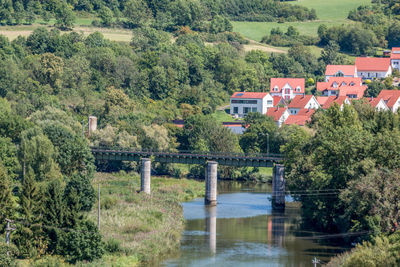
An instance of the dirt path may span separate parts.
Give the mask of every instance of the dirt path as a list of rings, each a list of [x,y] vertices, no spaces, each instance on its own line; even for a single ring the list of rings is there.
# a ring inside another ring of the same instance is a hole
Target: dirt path
[[[246,45],[243,46],[245,51],[260,50],[264,52],[271,53],[287,53],[287,51],[277,48],[268,46],[264,44],[257,42],[253,40],[248,39],[250,43]]]

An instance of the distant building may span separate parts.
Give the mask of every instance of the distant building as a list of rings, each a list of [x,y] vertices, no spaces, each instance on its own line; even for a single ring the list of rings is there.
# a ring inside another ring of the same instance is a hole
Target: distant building
[[[384,78],[388,77],[392,74],[391,59],[389,58],[384,58],[362,57],[357,57],[355,63],[357,69],[357,73],[358,77],[362,77],[363,79]]]
[[[331,77],[358,77],[357,72],[357,67],[354,65],[327,65],[325,73],[325,81],[327,82],[329,81]]]
[[[286,121],[283,123],[286,125],[297,125],[302,126],[306,125],[306,123],[311,121],[311,116],[303,115],[290,115]]]
[[[305,79],[303,78],[271,78],[270,85],[270,92],[271,96],[277,96],[281,97],[286,101],[292,99],[296,96],[304,96],[305,92]]]
[[[316,109],[320,108],[320,106],[316,99],[313,95],[307,95],[303,96],[297,96],[293,99],[292,100],[288,106],[289,111],[291,115],[296,115],[302,109]]]
[[[346,96],[353,99],[357,99],[362,98],[367,87],[362,85],[362,79],[357,77],[331,77],[328,82],[317,82],[317,91],[321,92],[322,96]]]
[[[389,109],[390,110],[395,113],[399,109],[400,103],[400,91],[398,90],[382,90],[378,96],[377,99],[382,99],[386,105]]]
[[[230,114],[234,116],[243,117],[247,114],[251,112],[258,112],[262,114],[266,114],[268,108],[273,107],[274,101],[273,97],[269,93],[257,92],[236,92],[231,96],[230,103]]]
[[[280,106],[268,109],[267,113],[266,115],[273,118],[273,119],[280,128],[282,125],[290,115],[290,114],[287,108],[279,107]]]
[[[231,130],[233,133],[238,134],[243,134],[246,129],[247,128],[243,127],[243,122],[223,122],[222,125],[227,128]]]
[[[400,70],[400,47],[393,47],[391,53],[390,59],[392,68],[395,69]]]

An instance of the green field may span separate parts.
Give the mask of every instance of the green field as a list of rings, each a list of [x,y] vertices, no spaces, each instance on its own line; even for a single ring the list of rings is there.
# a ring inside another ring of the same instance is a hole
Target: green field
[[[318,20],[314,21],[300,22],[289,22],[285,23],[269,22],[233,22],[233,30],[242,34],[246,37],[253,40],[260,41],[262,37],[269,33],[272,28],[278,27],[285,31],[290,26],[294,26],[299,30],[301,34],[313,36],[317,36],[317,29],[322,24],[329,25],[327,26],[355,23],[346,19],[349,11],[361,5],[365,5],[371,3],[371,0],[300,0],[295,2],[291,2],[289,3],[302,5],[309,8],[313,8],[317,11]]]

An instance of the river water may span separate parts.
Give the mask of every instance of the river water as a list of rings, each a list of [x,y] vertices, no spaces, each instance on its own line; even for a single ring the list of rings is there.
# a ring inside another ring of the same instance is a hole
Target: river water
[[[300,209],[294,205],[289,204],[284,213],[273,213],[271,206],[271,186],[266,184],[256,185],[234,182],[218,182],[218,205],[214,207],[205,207],[203,198],[183,203],[184,213],[186,224],[181,243],[180,251],[162,264],[162,266],[279,266],[313,266],[312,261],[315,256],[322,263],[328,262],[329,258],[347,249],[339,245],[337,240],[329,239],[329,235],[315,232],[302,230],[300,226],[301,222]],[[291,201],[290,196],[287,201]]]

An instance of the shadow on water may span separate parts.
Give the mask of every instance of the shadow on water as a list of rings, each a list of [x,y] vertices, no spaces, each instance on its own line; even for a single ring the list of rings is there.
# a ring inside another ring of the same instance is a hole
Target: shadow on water
[[[321,236],[321,233],[310,231],[304,231],[300,228],[302,219],[299,208],[291,205],[283,213],[273,212],[270,203],[270,195],[271,189],[268,184],[255,185],[233,182],[224,182],[219,184],[218,206],[214,207],[204,207],[204,199],[197,199],[183,204],[186,222],[185,231],[182,238],[180,251],[162,264],[164,266],[291,266],[310,266],[314,257],[326,262],[333,256],[346,250],[342,245],[325,239],[323,244],[319,243],[319,239],[309,238],[315,236]]]

